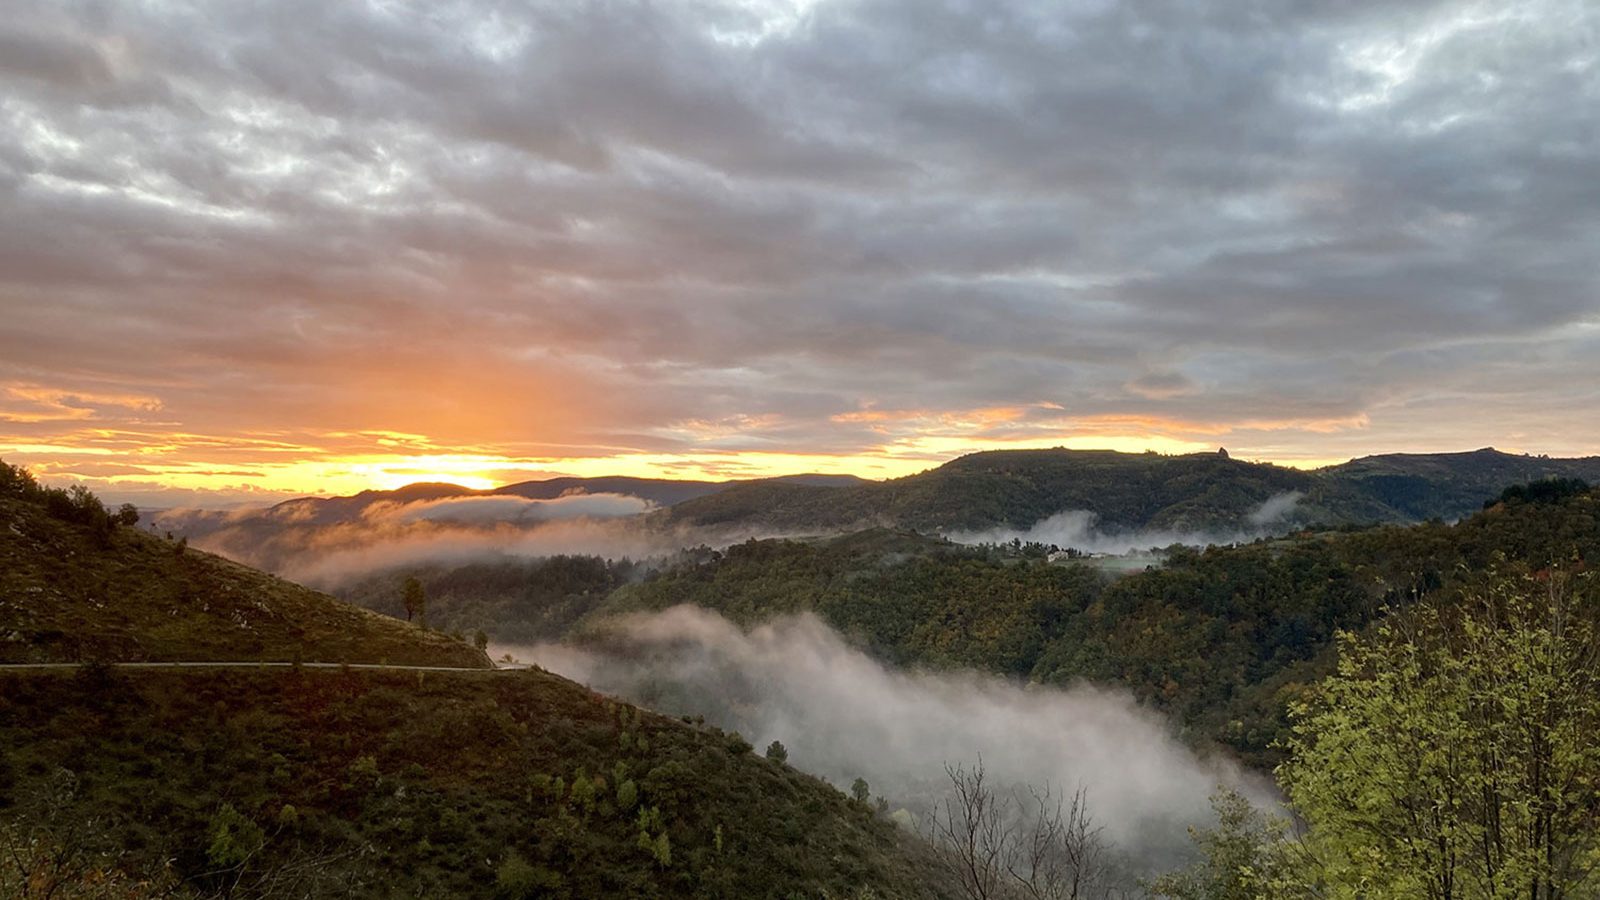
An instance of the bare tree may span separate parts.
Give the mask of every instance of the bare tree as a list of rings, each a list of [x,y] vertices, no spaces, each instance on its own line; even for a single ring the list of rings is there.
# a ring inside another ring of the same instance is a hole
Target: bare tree
[[[1015,834],[1008,802],[1000,800],[986,781],[981,758],[973,768],[945,765],[952,792],[934,810],[929,822],[929,836],[968,900],[993,900],[1007,896],[1008,857],[1015,852]]]
[[[930,816],[927,835],[967,900],[1008,900],[1013,897],[1034,900],[1098,900],[1111,896],[1111,866],[1099,830],[1088,813],[1085,790],[1079,789],[1067,799],[1056,796],[1048,785],[1044,789],[1028,788],[1026,801],[1014,792],[997,792],[988,780],[981,760],[971,768],[945,765],[951,792]]]
[[[1065,800],[1054,796],[1047,784],[1043,790],[1029,788],[1032,819],[1022,831],[1007,869],[1012,881],[1024,895],[1035,900],[1089,900],[1107,895],[1110,870],[1099,827],[1093,823],[1088,811],[1085,789],[1081,787]]]

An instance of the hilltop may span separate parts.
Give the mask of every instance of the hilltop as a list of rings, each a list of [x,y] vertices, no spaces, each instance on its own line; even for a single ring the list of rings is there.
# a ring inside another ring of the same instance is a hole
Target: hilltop
[[[1468,452],[1431,454],[1388,454],[1364,457],[1319,471],[1326,478],[1353,486],[1410,519],[1455,518],[1473,511],[1509,485],[1559,478],[1574,478],[1600,484],[1600,457],[1572,458],[1567,459],[1509,454],[1488,448]]]
[[[238,564],[107,520],[104,508],[87,491],[71,495],[37,487],[21,472],[6,465],[0,475],[0,662],[101,660],[106,661],[241,661],[288,660],[488,667],[485,654],[457,640],[424,630]]]
[[[1369,497],[1303,471],[1232,459],[1216,453],[1169,455],[1056,449],[989,451],[966,455],[926,472],[887,481],[840,488],[778,484],[745,485],[676,505],[666,514],[676,521],[703,525],[757,522],[776,529],[827,529],[868,523],[930,531],[973,531],[998,527],[1023,529],[1061,511],[1082,510],[1095,514],[1100,527],[1108,529],[1160,529],[1197,531],[1238,527],[1269,500],[1292,492],[1300,495],[1299,517],[1324,521],[1388,521],[1396,513]]]
[[[839,487],[756,482],[679,503],[660,515],[674,522],[701,525],[758,524],[778,530],[822,530],[878,525],[949,533],[1001,528],[1024,529],[1068,509],[1094,513],[1098,528],[1110,531],[1147,529],[1168,532],[1212,533],[1249,528],[1254,514],[1275,497],[1294,497],[1280,525],[1400,523],[1468,515],[1509,485],[1553,477],[1600,480],[1600,458],[1556,459],[1511,455],[1492,450],[1453,454],[1375,456],[1311,472],[1233,459],[1223,453],[1169,454],[1052,449],[988,451],[963,456],[929,471],[897,479]]]

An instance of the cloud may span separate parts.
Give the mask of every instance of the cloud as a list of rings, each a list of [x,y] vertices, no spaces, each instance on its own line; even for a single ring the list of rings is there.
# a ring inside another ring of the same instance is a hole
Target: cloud
[[[1514,434],[1545,434],[1538,449],[1571,454],[1600,447],[1600,425],[1566,414],[1600,400],[1592,373],[1600,315],[1595,268],[1600,72],[1587,39],[1600,12],[1581,0],[1314,5],[997,3],[930,7],[919,0],[569,4],[451,0],[412,16],[379,4],[23,2],[0,23],[0,227],[0,384],[48,391],[0,424],[0,446],[93,446],[112,437],[169,470],[246,471],[281,459],[255,440],[285,437],[322,460],[378,453],[385,430],[554,469],[597,458],[681,460],[755,448],[864,460],[970,443],[946,421],[962,412],[1054,403],[1066,411],[1049,436],[1071,437],[1071,422],[1113,416],[1201,423],[1241,455],[1284,458],[1517,443]],[[930,411],[900,428],[837,418],[864,408]],[[1362,422],[1336,434],[1257,422]],[[751,429],[693,429],[692,424],[760,422]]]
[[[1249,528],[1207,531],[1192,529],[1155,528],[1104,531],[1097,527],[1097,514],[1086,510],[1065,510],[1047,517],[1024,529],[1002,527],[972,532],[950,533],[947,537],[957,542],[971,544],[999,544],[1018,540],[1058,546],[1093,553],[1123,554],[1178,544],[1202,546],[1243,542],[1285,531],[1292,522],[1295,510],[1304,495],[1298,491],[1288,491],[1270,497],[1246,516]]]
[[[586,518],[615,518],[641,515],[655,507],[649,501],[629,495],[600,493],[596,494],[575,494],[552,499],[533,499],[503,496],[454,497],[405,504],[387,503],[374,505],[363,512],[364,517],[371,519],[390,519],[403,522],[428,521],[472,524],[493,523],[529,523]]]
[[[497,648],[605,691],[673,713],[702,715],[725,728],[736,729],[759,748],[776,739],[786,746],[791,764],[843,786],[860,776],[892,803],[922,810],[944,789],[942,765],[982,761],[995,784],[1085,788],[1091,811],[1107,838],[1153,870],[1173,862],[1186,843],[1185,826],[1206,820],[1209,795],[1219,783],[1239,787],[1263,803],[1274,803],[1270,788],[1225,760],[1199,756],[1176,740],[1168,724],[1119,690],[1080,685],[1064,689],[1022,685],[969,672],[925,672],[890,670],[857,650],[812,615],[781,618],[746,631],[711,612],[687,606],[619,621],[584,646],[546,645],[530,648]]]

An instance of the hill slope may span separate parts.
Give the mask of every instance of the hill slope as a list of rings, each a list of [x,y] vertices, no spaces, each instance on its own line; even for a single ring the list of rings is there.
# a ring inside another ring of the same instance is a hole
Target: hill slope
[[[102,864],[186,896],[323,897],[939,897],[918,844],[886,820],[818,780],[758,756],[738,737],[644,712],[543,672],[397,673],[268,670],[0,674],[0,828],[76,858],[66,875],[85,880]],[[0,895],[18,874],[0,859]]]
[[[1564,459],[1507,454],[1487,448],[1470,452],[1434,454],[1389,454],[1365,457],[1320,471],[1328,478],[1352,486],[1412,519],[1453,518],[1472,512],[1507,486],[1553,478],[1576,478],[1600,484],[1600,457]]]
[[[54,518],[30,504],[0,499],[0,661],[107,660],[301,660],[402,665],[489,666],[483,653],[449,637],[417,628],[252,569],[127,528],[119,528],[104,545],[82,528]]]
[[[1391,521],[1397,514],[1372,498],[1314,474],[1207,453],[1175,456],[1056,449],[981,452],[962,457],[927,472],[888,481],[835,488],[774,483],[753,483],[678,504],[663,514],[676,521],[702,525],[756,522],[777,529],[827,529],[866,523],[924,530],[957,531],[998,527],[1024,528],[1061,511],[1084,510],[1095,513],[1102,528],[1115,529],[1153,528],[1196,531],[1237,527],[1269,500],[1293,491],[1302,495],[1298,515],[1306,521]]]
[[[253,569],[130,528],[77,521],[74,507],[59,504],[54,512],[35,495],[21,491],[0,491],[0,663],[93,659],[109,661],[237,661],[292,660],[483,667],[491,665],[483,653],[459,641],[344,602]]]
[[[981,452],[963,456],[929,471],[898,479],[834,488],[758,481],[685,501],[658,515],[671,521],[701,525],[758,525],[781,530],[823,530],[875,525],[948,532],[977,531],[999,527],[1024,529],[1056,513],[1078,509],[1096,514],[1098,527],[1109,531],[1149,529],[1171,532],[1217,532],[1250,527],[1252,515],[1268,501],[1292,493],[1299,498],[1285,520],[1290,523],[1363,524],[1457,518],[1472,513],[1508,486],[1556,476],[1600,482],[1600,458],[1558,459],[1510,455],[1491,450],[1452,454],[1375,456],[1312,472],[1231,459],[1219,453],[1169,455],[1053,449]]]
[[[1583,566],[1600,557],[1600,491],[1576,492],[1537,502],[1509,499],[1451,525],[1435,522],[1309,533],[1241,545],[1172,552],[1161,566],[1115,578],[1078,561],[1048,562],[1039,547],[957,547],[902,539],[888,549],[882,541],[893,533],[874,531],[825,539],[751,541],[682,563],[612,592],[579,622],[578,628],[620,615],[694,603],[749,626],[781,615],[810,610],[882,659],[905,667],[977,668],[1050,685],[1085,681],[1121,684],[1183,725],[1195,741],[1225,743],[1246,760],[1266,767],[1280,760],[1275,743],[1285,736],[1284,704],[1329,671],[1336,631],[1362,629],[1385,609],[1404,606],[1427,594],[1450,596],[1487,573]]]
[[[164,660],[338,659],[463,667],[457,672],[268,668],[124,668],[96,663],[68,670],[0,669],[0,896],[307,898],[311,897],[943,897],[922,843],[825,783],[756,754],[739,736],[646,712],[541,671],[494,671],[481,653],[460,643],[119,524],[89,493],[43,490],[23,471],[0,465],[0,663],[74,658]]]

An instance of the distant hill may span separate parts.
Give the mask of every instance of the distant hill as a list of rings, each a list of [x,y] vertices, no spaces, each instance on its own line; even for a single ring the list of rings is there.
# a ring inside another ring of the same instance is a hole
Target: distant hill
[[[926,472],[891,480],[838,488],[772,483],[743,485],[676,505],[664,514],[675,521],[703,525],[758,522],[779,529],[827,529],[872,524],[932,531],[971,531],[998,527],[1025,528],[1061,511],[1082,510],[1096,513],[1100,527],[1110,529],[1152,528],[1197,531],[1238,527],[1270,499],[1293,492],[1303,495],[1295,513],[1300,519],[1333,522],[1395,520],[1398,514],[1372,497],[1311,473],[1265,464],[1246,462],[1211,453],[1173,456],[1059,449],[980,452],[962,457]]]
[[[294,499],[257,512],[175,511],[156,517],[157,528],[203,542],[204,546],[261,568],[335,584],[305,564],[331,552],[353,554],[379,544],[421,546],[451,531],[451,540],[474,531],[485,548],[515,546],[519,556],[583,553],[639,558],[701,543],[720,545],[752,535],[817,534],[881,527],[945,534],[1025,532],[1058,513],[1090,513],[1099,535],[1134,535],[1160,542],[1240,539],[1302,527],[1402,523],[1467,516],[1510,485],[1557,476],[1600,483],[1600,458],[1552,459],[1481,450],[1468,453],[1383,455],[1312,471],[1233,459],[1221,452],[1175,455],[1048,449],[991,451],[969,454],[922,473],[881,481],[818,474],[723,483],[614,477],[549,479],[478,491],[447,484],[422,483],[391,491],[367,491],[350,497]],[[611,518],[609,530],[590,529],[590,540],[555,541],[544,554],[519,538],[555,518]],[[409,561],[397,549],[367,571]],[[495,498],[522,498],[533,506],[491,503]],[[422,504],[416,517],[403,512],[407,504]]]
[[[1108,530],[1155,529],[1170,532],[1213,532],[1244,528],[1268,500],[1292,493],[1299,496],[1282,524],[1364,524],[1458,518],[1473,512],[1508,486],[1554,476],[1600,481],[1600,458],[1560,459],[1510,455],[1491,450],[1452,454],[1395,454],[1365,458],[1321,470],[1305,471],[1232,459],[1221,453],[1171,455],[1054,449],[980,452],[964,456],[929,471],[897,479],[840,487],[755,482],[679,503],[660,515],[674,522],[702,525],[758,524],[776,529],[824,530],[877,525],[943,532],[976,531],[1001,527],[1024,529],[1062,510],[1083,510],[1096,514],[1098,527]]]
[[[1452,519],[1472,512],[1510,485],[1554,478],[1576,478],[1600,484],[1600,457],[1566,459],[1508,454],[1487,448],[1469,452],[1432,454],[1389,454],[1365,457],[1321,470],[1320,475],[1356,488],[1408,518],[1418,521],[1435,517]]]
[[[469,498],[518,497],[531,500],[553,500],[574,495],[608,494],[636,498],[654,506],[666,507],[736,488],[760,485],[777,485],[826,488],[848,487],[871,483],[852,475],[802,474],[751,481],[718,482],[607,476],[588,478],[564,477],[515,483],[481,491],[449,483],[421,482],[390,490],[370,490],[343,497],[301,497],[256,510],[150,510],[161,527],[191,538],[201,538],[224,530],[259,538],[268,537],[286,526],[311,526],[358,522],[376,507],[386,504],[406,504]]]
[[[26,492],[15,468],[0,465],[0,577],[0,662],[73,660],[136,661],[292,660],[488,667],[485,655],[462,642],[350,604],[250,568],[123,526],[96,520],[98,501],[85,492],[76,500],[61,500],[65,493]]]

